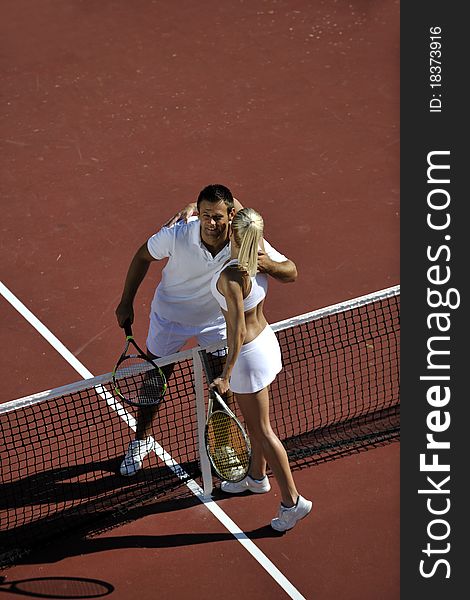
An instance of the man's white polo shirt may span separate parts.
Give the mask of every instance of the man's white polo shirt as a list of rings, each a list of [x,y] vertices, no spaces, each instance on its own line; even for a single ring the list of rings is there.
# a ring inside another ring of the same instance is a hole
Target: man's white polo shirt
[[[148,239],[147,247],[152,257],[158,260],[168,257],[168,261],[162,272],[161,281],[156,289],[152,304],[152,310],[165,319],[186,325],[201,326],[212,323],[221,315],[219,307],[211,292],[210,284],[213,274],[218,271],[230,256],[230,245],[225,246],[214,258],[201,241],[200,232],[200,220],[194,216],[187,223],[179,222],[171,227],[165,227]],[[273,261],[282,262],[288,259],[265,242],[265,251]]]

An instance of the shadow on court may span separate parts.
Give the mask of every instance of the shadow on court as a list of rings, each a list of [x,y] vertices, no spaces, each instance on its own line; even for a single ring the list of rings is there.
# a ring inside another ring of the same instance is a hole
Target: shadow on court
[[[35,564],[54,563],[73,556],[79,556],[95,554],[121,549],[159,549],[192,546],[230,541],[236,542],[239,536],[226,532],[219,533],[193,533],[154,535],[137,535],[106,537],[92,537],[70,536],[67,541],[59,544],[44,546],[41,551],[32,552],[18,560],[16,564]],[[281,537],[285,534],[274,531],[268,524],[240,535],[246,536],[252,540]]]
[[[106,596],[114,592],[114,586],[105,581],[79,577],[40,577],[9,581],[4,577],[0,577],[0,592],[12,593],[17,595],[38,598],[84,599],[91,598],[98,598]]]

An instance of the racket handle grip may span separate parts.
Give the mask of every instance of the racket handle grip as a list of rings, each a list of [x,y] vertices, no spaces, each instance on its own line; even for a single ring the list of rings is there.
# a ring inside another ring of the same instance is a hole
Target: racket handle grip
[[[132,330],[131,323],[129,319],[127,319],[124,324],[123,326],[125,333],[127,337],[132,336]]]

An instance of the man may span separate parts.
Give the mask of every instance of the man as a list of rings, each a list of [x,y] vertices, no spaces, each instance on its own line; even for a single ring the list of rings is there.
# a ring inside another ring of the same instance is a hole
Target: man
[[[210,290],[210,280],[230,256],[229,237],[229,225],[237,210],[243,208],[239,202],[235,201],[229,189],[219,183],[205,187],[200,193],[197,200],[198,217],[179,221],[170,227],[164,227],[139,248],[132,261],[128,271],[121,300],[116,310],[117,321],[122,328],[127,320],[134,321],[133,302],[139,287],[147,273],[150,263],[156,260],[168,259],[152,302],[147,342],[147,352],[154,358],[167,356],[180,350],[190,338],[195,337],[199,345],[204,347],[226,338],[225,320]],[[152,449],[149,429],[158,407],[140,409],[137,418],[136,439],[130,443],[120,469],[122,475],[134,475],[142,466],[143,460]],[[273,248],[265,240],[265,253],[260,252],[258,269],[283,282],[295,281],[297,274],[296,265]],[[170,365],[163,370],[168,380],[174,367]]]

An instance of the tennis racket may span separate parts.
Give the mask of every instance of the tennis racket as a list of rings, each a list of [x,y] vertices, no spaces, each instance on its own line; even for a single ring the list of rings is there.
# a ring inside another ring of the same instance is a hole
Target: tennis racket
[[[164,374],[158,365],[146,354],[140,349],[134,339],[130,322],[126,321],[124,328],[126,336],[125,347],[114,368],[112,375],[114,390],[122,400],[131,405],[141,407],[153,406],[160,403],[167,389],[167,382]],[[137,353],[129,354],[131,346]]]
[[[235,415],[226,404],[218,392],[213,388],[209,388],[209,395],[207,416],[205,428],[205,445],[208,457],[214,472],[219,478],[226,481],[237,482],[241,480],[247,475],[251,460],[251,446],[250,441],[242,425]],[[206,352],[204,351],[200,353],[208,385],[212,383],[213,379]]]

